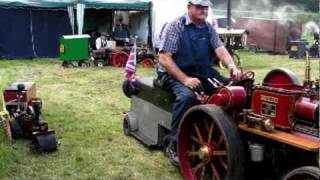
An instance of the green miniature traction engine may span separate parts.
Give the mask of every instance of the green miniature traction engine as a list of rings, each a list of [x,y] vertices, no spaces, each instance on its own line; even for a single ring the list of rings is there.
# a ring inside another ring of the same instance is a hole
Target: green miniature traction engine
[[[75,67],[74,62],[78,64],[79,67],[85,68],[90,66],[89,59],[89,40],[90,36],[88,35],[65,35],[60,38],[60,60],[63,61],[62,66],[66,68],[70,68]]]

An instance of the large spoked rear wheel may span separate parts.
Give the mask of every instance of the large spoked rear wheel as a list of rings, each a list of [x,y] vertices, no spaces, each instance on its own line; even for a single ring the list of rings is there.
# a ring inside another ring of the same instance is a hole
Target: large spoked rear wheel
[[[285,176],[284,180],[320,180],[320,169],[316,167],[309,166],[305,166],[294,170],[290,172]]]
[[[154,61],[150,58],[145,58],[147,59],[143,59],[140,63],[141,64],[143,68],[153,68],[155,65]]]
[[[243,165],[244,161],[243,147],[236,124],[228,113],[219,107],[214,105],[200,105],[192,108],[186,113],[181,122],[178,133],[178,152],[180,163],[180,169],[184,179],[192,180],[199,179],[232,180],[236,179],[237,180],[243,179],[244,173]]]
[[[114,67],[120,68],[125,67],[128,60],[129,55],[127,53],[123,52],[121,52],[113,54],[112,58],[111,59],[111,65]]]

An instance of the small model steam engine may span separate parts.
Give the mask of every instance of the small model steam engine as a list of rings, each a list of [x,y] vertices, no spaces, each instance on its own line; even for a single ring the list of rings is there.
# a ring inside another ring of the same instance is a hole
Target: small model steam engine
[[[99,50],[92,50],[91,54],[91,58],[96,66],[99,67],[103,67],[109,65],[113,66],[118,68],[125,67],[127,61],[129,56],[130,51],[130,47],[124,47],[122,48],[118,47],[113,49],[107,48],[103,48]],[[153,54],[149,52],[147,48],[142,47],[137,49],[138,50],[137,57],[137,62],[142,65],[143,68],[152,68],[156,65],[155,64],[154,60],[155,58]]]
[[[42,153],[47,153],[52,152],[57,150],[57,142],[54,131],[49,129],[47,123],[40,120],[42,105],[41,99],[36,97],[36,87],[35,83],[29,82],[24,82],[22,83],[14,83],[6,88],[3,95],[4,99],[4,111],[8,113],[3,113],[2,118],[4,126],[6,136],[13,139],[24,138],[31,139],[31,149],[37,152]]]

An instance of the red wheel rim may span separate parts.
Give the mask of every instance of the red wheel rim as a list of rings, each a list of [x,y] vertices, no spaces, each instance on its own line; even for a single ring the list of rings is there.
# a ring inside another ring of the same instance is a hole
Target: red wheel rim
[[[180,163],[180,169],[184,179],[188,179],[193,180],[199,179],[200,180],[214,177],[214,179],[219,180],[223,180],[228,171],[228,149],[227,144],[225,140],[225,136],[213,119],[204,113],[200,114],[189,116],[190,118],[184,119],[180,126],[179,130],[178,141],[178,151]]]
[[[117,53],[119,54],[114,54],[112,57],[112,61],[111,63],[113,67],[115,67],[120,68],[125,67],[126,64],[128,59],[128,55],[125,53]]]
[[[148,58],[147,58],[141,61],[141,63],[142,67],[145,68],[153,68],[155,64],[154,63],[152,59]]]

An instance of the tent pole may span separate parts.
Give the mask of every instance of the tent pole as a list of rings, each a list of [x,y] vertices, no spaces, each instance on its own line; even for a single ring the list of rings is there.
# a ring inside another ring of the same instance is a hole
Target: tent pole
[[[147,44],[148,43],[147,47],[150,49],[153,49],[153,45],[152,30],[152,4],[153,3],[149,2],[149,6],[148,15],[149,13],[148,22],[148,40]]]
[[[78,35],[82,35],[83,33],[84,16],[85,12],[85,4],[77,4],[77,15],[78,31]]]
[[[231,0],[228,0],[227,5],[227,28],[230,29],[232,24],[231,23]]]
[[[75,23],[74,14],[74,9],[72,5],[69,5],[67,8],[69,18],[72,30],[72,34],[75,34],[75,24],[74,21]]]

